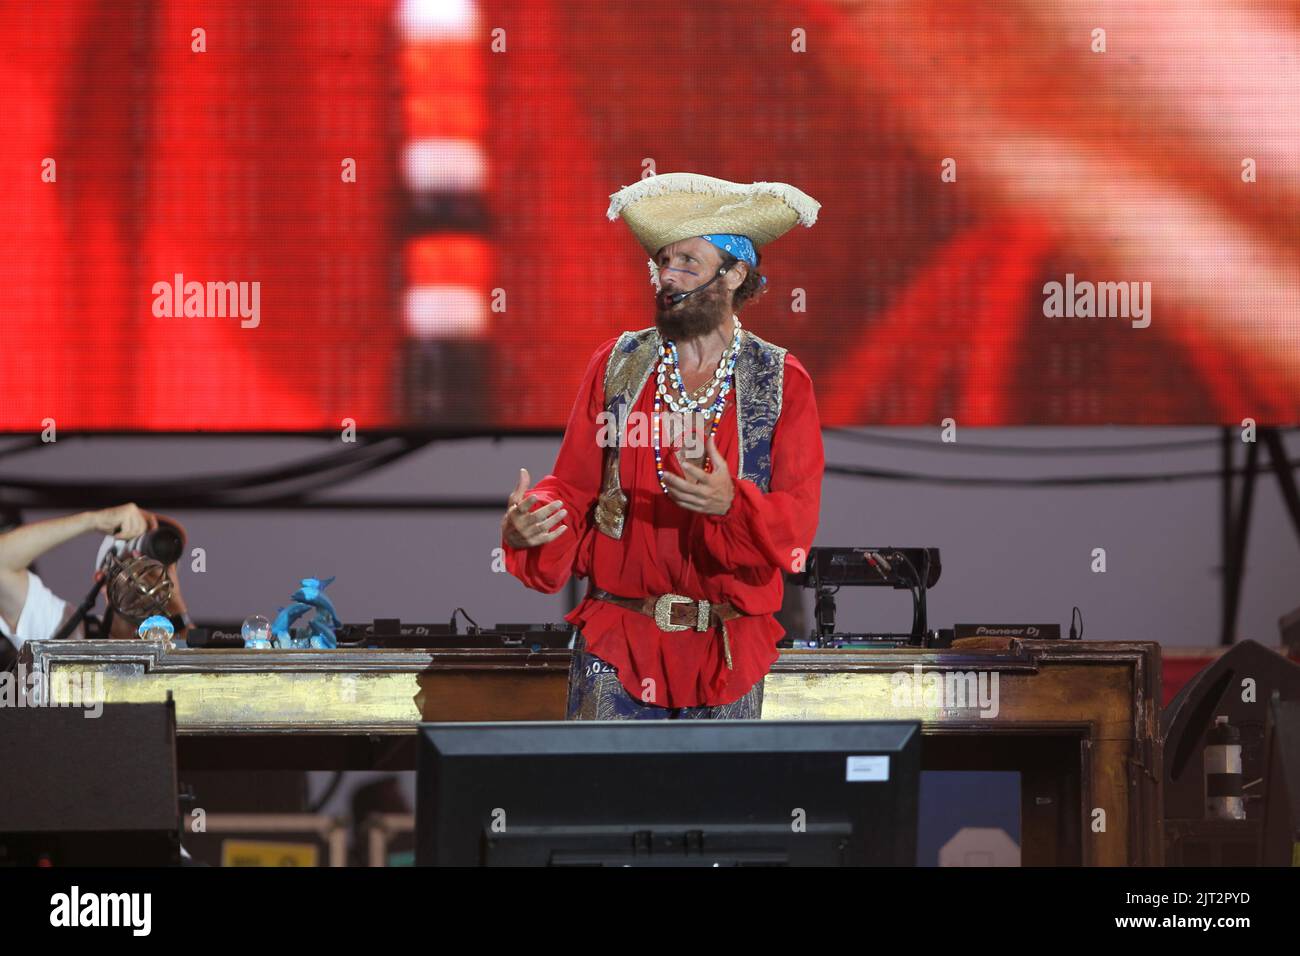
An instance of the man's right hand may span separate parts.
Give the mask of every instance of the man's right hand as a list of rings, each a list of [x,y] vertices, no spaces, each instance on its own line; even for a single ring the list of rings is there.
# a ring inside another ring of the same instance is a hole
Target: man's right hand
[[[157,526],[156,518],[151,514],[143,511],[132,503],[126,504],[90,513],[91,521],[93,529],[102,533],[111,535],[120,540],[130,541],[141,536],[148,530]]]
[[[534,547],[554,540],[567,530],[567,525],[558,523],[568,514],[562,502],[557,499],[534,511],[537,501],[534,496],[526,494],[530,482],[528,472],[521,467],[518,483],[508,499],[509,506],[502,520],[502,530],[504,539],[511,547],[518,548]]]

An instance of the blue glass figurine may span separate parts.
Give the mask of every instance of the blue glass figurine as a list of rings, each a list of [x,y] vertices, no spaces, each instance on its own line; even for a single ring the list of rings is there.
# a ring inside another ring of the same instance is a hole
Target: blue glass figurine
[[[309,647],[319,649],[329,649],[337,647],[335,629],[342,626],[331,601],[323,592],[334,580],[333,576],[327,579],[307,578],[301,580],[301,587],[292,596],[294,603],[280,609],[271,627],[272,635],[280,647]],[[314,609],[316,614],[306,627],[292,625],[302,616]]]

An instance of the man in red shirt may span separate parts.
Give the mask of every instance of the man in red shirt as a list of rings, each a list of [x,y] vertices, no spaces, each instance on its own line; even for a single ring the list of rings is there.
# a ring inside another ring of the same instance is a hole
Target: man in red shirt
[[[566,618],[576,629],[567,714],[570,719],[755,718],[761,715],[762,686],[784,632],[773,616],[782,604],[785,571],[800,571],[817,529],[824,458],[817,407],[809,374],[795,356],[743,329],[735,312],[763,290],[757,249],[800,223],[811,227],[820,204],[793,187],[778,183],[738,184],[695,174],[673,173],[648,178],[613,194],[608,218],[622,216],[651,257],[651,277],[658,289],[656,326],[611,338],[593,353],[573,407],[554,470],[531,490],[523,468],[501,524],[507,569],[530,588],[553,594],[574,574],[589,579],[588,595]]]

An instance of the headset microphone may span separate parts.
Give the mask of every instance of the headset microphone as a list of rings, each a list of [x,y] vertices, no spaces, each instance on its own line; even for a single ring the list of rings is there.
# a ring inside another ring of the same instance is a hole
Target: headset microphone
[[[720,268],[715,276],[705,283],[689,291],[674,293],[660,293],[657,297],[660,307],[666,309],[671,307],[711,285],[727,272],[728,268]]]

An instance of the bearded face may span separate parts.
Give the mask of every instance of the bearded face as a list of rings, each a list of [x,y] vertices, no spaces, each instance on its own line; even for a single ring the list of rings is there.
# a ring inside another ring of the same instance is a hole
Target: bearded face
[[[686,299],[666,308],[659,306],[656,311],[656,325],[662,338],[678,341],[705,336],[721,327],[729,326],[732,314],[731,291],[719,280]],[[664,292],[683,292],[699,286],[673,287],[665,285]]]
[[[729,323],[732,312],[732,294],[726,282],[734,280],[735,272],[718,277],[718,271],[722,266],[722,255],[716,247],[701,237],[692,237],[660,248],[655,258],[660,295],[657,301],[656,325],[662,338],[681,340],[704,337]],[[665,308],[661,297],[665,294],[689,292],[699,290],[685,299]]]
[[[696,338],[706,335],[730,319],[731,311],[729,290],[719,281],[698,293],[666,309],[657,309],[656,324],[662,337],[675,340]]]

